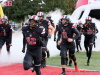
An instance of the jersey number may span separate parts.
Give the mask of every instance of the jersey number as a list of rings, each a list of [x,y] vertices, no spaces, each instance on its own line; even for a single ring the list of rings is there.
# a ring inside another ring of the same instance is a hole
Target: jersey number
[[[27,37],[27,41],[29,42],[29,45],[36,45],[36,39],[34,38]]]
[[[87,34],[92,34],[92,30],[87,30]]]
[[[67,40],[67,33],[66,32],[62,32],[63,36],[63,38],[66,38]]]

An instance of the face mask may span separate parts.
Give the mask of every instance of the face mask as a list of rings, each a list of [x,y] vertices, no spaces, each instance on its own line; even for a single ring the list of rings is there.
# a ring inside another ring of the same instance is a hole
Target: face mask
[[[29,26],[32,28],[36,28],[38,25],[38,23],[37,23],[33,26]]]
[[[7,23],[7,20],[6,19],[2,19],[2,23],[5,24]]]

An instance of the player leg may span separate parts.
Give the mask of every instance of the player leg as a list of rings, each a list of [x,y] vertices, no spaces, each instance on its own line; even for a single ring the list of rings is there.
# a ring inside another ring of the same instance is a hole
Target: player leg
[[[82,48],[80,44],[81,42],[81,36],[80,36],[78,41],[79,43],[80,50],[82,50]]]
[[[47,57],[49,58],[50,57],[50,53],[47,47],[48,39],[49,38],[44,39],[47,41],[45,41],[46,47]]]
[[[47,47],[46,46],[47,57],[49,58],[50,57],[50,53]]]
[[[8,54],[9,56],[10,54],[10,48],[9,43],[6,39],[6,47]]]
[[[42,51],[40,47],[36,52],[37,52],[35,58],[34,59],[34,63],[35,67],[36,75],[41,75],[40,67],[41,63]]]
[[[45,54],[46,50],[46,46],[47,44],[46,39],[43,39],[44,45],[42,47],[42,57],[41,64],[41,68],[47,67],[46,66],[46,52]]]
[[[0,40],[0,53],[1,55],[1,51],[3,44],[4,46],[5,41],[1,39]]]
[[[86,51],[87,58],[88,56],[88,46],[89,42],[88,38],[85,38],[84,42],[84,46]]]
[[[33,59],[31,52],[27,50],[27,51],[24,58],[23,64],[24,70],[27,70],[31,68]]]
[[[78,39],[76,39],[76,44],[77,52],[79,52],[78,43]]]
[[[94,38],[93,40],[93,37],[89,39],[89,52],[88,56],[87,65],[89,65],[90,60],[92,52],[93,42]]]
[[[75,69],[75,71],[78,71],[78,68],[75,55],[75,47],[74,42],[71,46],[70,50],[69,48],[70,56],[72,59],[74,63]]]
[[[70,51],[69,53],[69,66],[72,66],[72,59],[70,55]]]
[[[95,36],[94,38],[94,44],[93,42],[94,45],[94,49],[96,47],[95,44]]]
[[[66,51],[66,66],[68,64],[68,60],[67,53]]]
[[[66,54],[67,50],[66,45],[62,44],[61,47],[61,60],[62,72],[60,75],[66,75],[65,71],[66,61]]]
[[[42,46],[42,57],[41,64],[41,68],[47,67],[46,66],[46,52],[45,54],[46,48],[45,47],[43,48]]]

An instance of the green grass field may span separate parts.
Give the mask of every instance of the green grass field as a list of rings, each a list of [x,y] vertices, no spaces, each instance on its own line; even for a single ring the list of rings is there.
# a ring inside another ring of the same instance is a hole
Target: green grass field
[[[75,54],[76,58],[77,58],[78,68],[81,69],[94,70],[100,71],[100,51],[98,52],[92,52],[92,56],[90,60],[90,66],[87,66],[87,60],[88,58],[86,56],[86,52],[80,52]],[[59,55],[45,59],[47,60],[47,65],[53,66],[57,66],[61,67],[61,60],[60,55]],[[65,66],[68,68],[74,68],[74,62],[71,67],[69,66]]]

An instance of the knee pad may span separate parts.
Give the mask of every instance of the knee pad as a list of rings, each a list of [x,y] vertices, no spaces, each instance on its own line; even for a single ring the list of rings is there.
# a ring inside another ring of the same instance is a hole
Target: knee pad
[[[74,54],[71,54],[70,57],[74,60],[72,61],[76,61],[76,58]]]
[[[61,57],[61,65],[65,65],[66,63],[66,62],[65,58]]]
[[[24,60],[23,64],[24,70],[28,70],[31,66],[32,64],[25,60]]]

